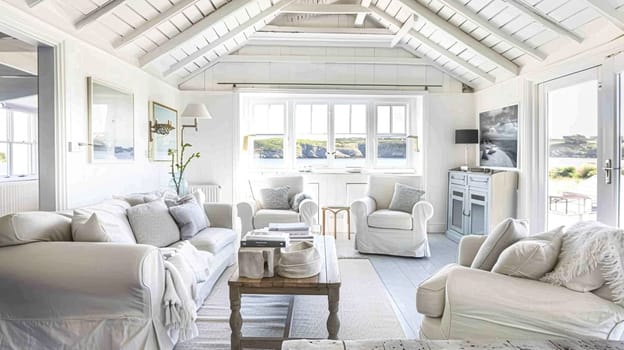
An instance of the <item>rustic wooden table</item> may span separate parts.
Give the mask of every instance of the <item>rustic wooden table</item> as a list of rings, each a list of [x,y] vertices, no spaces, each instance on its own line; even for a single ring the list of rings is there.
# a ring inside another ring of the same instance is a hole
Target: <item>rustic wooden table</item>
[[[260,348],[267,347],[279,349],[283,341],[289,339],[293,304],[290,305],[283,337],[279,338],[243,337],[241,330],[243,320],[240,312],[241,306],[241,295],[246,294],[302,295],[327,295],[329,313],[327,324],[329,339],[338,339],[338,335],[340,324],[338,316],[339,302],[339,295],[341,282],[334,238],[329,236],[315,236],[314,243],[320,253],[322,264],[321,271],[317,276],[299,279],[291,279],[278,276],[260,279],[252,279],[240,277],[236,272],[229,280],[230,303],[231,313],[230,317],[231,337],[231,346],[232,350],[238,350],[244,347]]]

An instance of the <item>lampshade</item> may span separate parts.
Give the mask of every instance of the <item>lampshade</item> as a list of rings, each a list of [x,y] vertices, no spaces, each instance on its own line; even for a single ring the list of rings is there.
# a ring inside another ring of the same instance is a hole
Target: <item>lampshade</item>
[[[455,144],[478,144],[479,142],[479,130],[477,129],[456,129],[455,132]]]
[[[184,117],[190,117],[200,119],[212,119],[212,117],[208,110],[204,104],[197,104],[191,103],[193,104],[188,104],[184,110],[181,116]]]

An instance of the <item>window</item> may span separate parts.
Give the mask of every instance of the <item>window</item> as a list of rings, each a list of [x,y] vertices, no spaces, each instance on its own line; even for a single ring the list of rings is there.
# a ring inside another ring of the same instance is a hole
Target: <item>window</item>
[[[325,104],[297,104],[295,108],[295,127],[296,143],[295,147],[296,167],[323,165],[327,164],[328,148],[328,106]]]
[[[377,126],[376,135],[377,149],[376,166],[386,168],[405,167],[407,164],[407,130],[406,105],[378,105],[376,113],[377,119]]]
[[[259,168],[281,168],[285,166],[285,151],[286,109],[284,104],[255,104],[252,109],[251,122],[251,135],[254,135],[253,148],[253,166]]]
[[[37,146],[36,141],[36,115],[8,109],[0,109],[0,177],[8,178],[35,175],[37,170],[36,165]]]
[[[366,161],[367,139],[367,116],[365,104],[338,104],[334,106],[334,131],[335,137],[333,154],[335,159],[334,164],[337,167],[354,166],[364,166]]]

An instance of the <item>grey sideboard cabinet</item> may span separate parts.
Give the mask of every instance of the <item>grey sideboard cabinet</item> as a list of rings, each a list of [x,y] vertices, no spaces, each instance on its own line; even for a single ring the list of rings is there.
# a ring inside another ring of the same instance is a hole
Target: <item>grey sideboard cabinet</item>
[[[487,235],[496,224],[509,217],[516,217],[518,174],[514,171],[506,171],[483,169],[472,169],[468,171],[462,171],[458,169],[451,169],[448,174],[448,204],[447,237],[457,242],[465,235]]]

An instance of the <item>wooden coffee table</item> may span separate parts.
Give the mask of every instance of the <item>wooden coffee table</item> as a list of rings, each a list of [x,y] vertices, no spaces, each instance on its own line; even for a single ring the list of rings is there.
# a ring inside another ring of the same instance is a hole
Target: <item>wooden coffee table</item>
[[[289,308],[283,338],[243,337],[241,330],[243,320],[240,312],[241,308],[241,295],[246,294],[299,295],[327,295],[329,313],[327,324],[329,339],[338,339],[338,335],[340,324],[338,316],[339,304],[339,295],[341,282],[334,238],[329,236],[315,236],[314,243],[321,256],[322,265],[320,274],[311,278],[292,279],[276,276],[271,278],[253,279],[239,277],[237,272],[229,280],[230,303],[231,313],[230,317],[231,337],[231,349],[238,350],[244,347],[263,348],[280,348],[283,341],[289,339],[291,322],[293,314],[292,309],[292,302]]]

